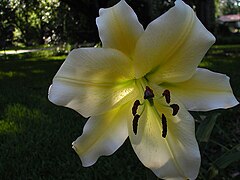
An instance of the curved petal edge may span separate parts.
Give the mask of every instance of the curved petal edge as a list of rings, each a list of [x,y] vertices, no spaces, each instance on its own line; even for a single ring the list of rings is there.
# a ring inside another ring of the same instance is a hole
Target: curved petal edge
[[[192,77],[192,78],[184,82],[180,83],[170,84],[172,83],[164,83],[160,86],[168,89],[185,105],[188,110],[193,111],[207,111],[221,108],[225,109],[230,108],[239,104],[233,93],[232,89],[230,85],[230,78],[224,74],[216,73],[206,69],[202,68],[198,68],[196,72]]]
[[[74,149],[79,156],[82,162],[82,165],[86,167],[93,165],[97,160],[101,156],[110,155],[114,153],[124,142],[128,136],[127,125],[127,121],[131,115],[129,110],[131,104],[127,103],[123,107],[117,108],[106,113],[98,116],[94,116],[89,118],[83,129],[83,133],[77,140],[72,143]]]
[[[121,0],[119,3],[112,7],[104,9],[100,9],[99,13],[99,17],[96,20],[97,26],[99,31],[99,35],[103,45],[103,47],[108,48],[112,48],[117,49],[130,56],[131,56],[133,50],[134,50],[136,42],[143,32],[144,30],[142,26],[139,22],[137,16],[131,7],[123,0]]]

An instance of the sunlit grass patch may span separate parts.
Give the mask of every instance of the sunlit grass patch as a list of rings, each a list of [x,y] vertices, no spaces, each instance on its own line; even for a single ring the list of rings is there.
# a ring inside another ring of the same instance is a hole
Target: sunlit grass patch
[[[59,56],[54,56],[48,57],[48,60],[65,60],[66,59],[66,55],[61,55]]]
[[[34,109],[31,107],[29,108],[22,104],[17,103],[15,104],[10,104],[6,107],[3,115],[4,119],[10,120],[11,121],[18,122],[27,121],[28,119],[33,120],[36,122],[37,121],[41,119],[44,119],[46,115],[42,114],[41,111],[37,110],[38,109]]]
[[[236,44],[237,45],[216,45],[211,48],[211,49],[208,53],[208,55],[210,55],[214,57],[215,56],[223,58],[226,57],[230,57],[234,58],[235,57],[239,57],[240,55],[240,45]]]
[[[34,74],[46,73],[45,72],[44,70],[36,70],[38,69],[30,71]]]
[[[58,48],[52,47],[54,48],[39,49],[35,49],[17,50],[8,50],[4,53],[2,50],[0,53],[0,61],[3,60],[18,60],[18,61],[22,60],[26,61],[30,61],[45,60],[43,59],[50,60],[61,60],[65,59],[66,55],[65,51],[63,52],[58,50]]]
[[[20,72],[11,71],[5,72],[1,72],[0,70],[0,79],[7,78],[5,77],[9,78],[16,77],[16,76],[23,77],[25,76],[25,74]]]
[[[214,64],[212,62],[208,61],[205,61],[201,62],[202,63],[198,66],[201,67],[209,67],[207,68],[214,66]]]
[[[0,121],[0,134],[4,133],[19,132],[19,129],[15,123],[7,120],[7,121],[3,119],[1,120]]]

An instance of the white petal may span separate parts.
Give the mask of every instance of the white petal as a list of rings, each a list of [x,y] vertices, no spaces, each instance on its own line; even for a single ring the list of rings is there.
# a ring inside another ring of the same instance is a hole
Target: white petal
[[[81,159],[83,166],[90,166],[94,164],[100,156],[113,154],[124,142],[128,136],[127,124],[126,120],[128,120],[131,115],[130,110],[133,103],[128,103],[122,107],[118,108],[106,113],[99,116],[94,116],[90,118],[84,126],[83,133],[77,140],[73,142],[73,147]]]
[[[213,72],[206,69],[198,68],[196,72],[191,79],[181,83],[170,84],[166,83],[160,85],[162,88],[169,89],[174,95],[176,97],[185,105],[188,110],[197,111],[204,111],[216,109],[221,108],[229,108],[239,104],[239,103],[234,96],[229,82],[229,78],[225,75],[218,73]]]
[[[100,84],[113,83],[123,82],[134,78],[134,72],[132,63],[130,59],[125,55],[121,52],[117,50],[104,48],[79,48],[71,51],[67,58],[57,73],[55,78],[63,78],[71,80],[75,80],[79,82],[94,83]]]
[[[180,110],[177,116],[172,116],[168,110],[164,110],[162,106],[160,108],[156,106],[158,114],[151,105],[146,105],[145,109],[139,120],[138,130],[137,135],[133,134],[132,127],[132,123],[128,123],[129,134],[130,140],[132,144],[134,150],[140,160],[144,165],[152,170],[159,178],[168,179],[188,179],[194,179],[197,177],[200,165],[200,154],[197,142],[195,138],[194,120],[190,114],[184,108],[184,106],[180,106]],[[167,134],[166,138],[161,137],[162,132],[161,113],[165,114],[167,118]],[[154,102],[155,106],[158,103]]]
[[[132,52],[135,47],[136,42],[143,31],[144,31],[142,26],[139,22],[136,15],[130,6],[123,0],[121,0],[119,3],[114,6],[110,8],[104,9],[100,9],[99,15],[100,13],[100,15],[96,20],[99,32],[100,38],[103,44],[103,47],[105,47],[117,49],[129,55],[131,55]]]
[[[181,0],[177,0],[174,7],[158,18],[149,24],[144,33],[140,38],[137,44],[134,59],[134,64],[137,70],[136,73],[136,77],[142,77],[148,73],[147,78],[152,81],[157,83],[164,82],[179,82],[190,78],[194,72],[203,57],[211,45],[214,43],[215,39],[213,35],[205,28],[197,18],[193,10]]]
[[[86,117],[103,113],[108,110],[115,107],[115,106],[123,104],[135,97],[136,93],[135,88],[135,83],[132,79],[133,72],[130,60],[118,51],[109,49],[95,48],[89,49],[79,49],[71,52],[57,73],[53,80],[53,83],[49,91],[49,100],[58,105],[66,106],[75,110]]]

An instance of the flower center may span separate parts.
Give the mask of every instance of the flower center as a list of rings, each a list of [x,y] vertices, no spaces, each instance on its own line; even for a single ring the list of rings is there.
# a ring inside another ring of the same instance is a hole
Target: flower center
[[[155,96],[153,90],[148,86],[146,86],[144,92],[144,99],[142,103],[138,100],[135,101],[132,108],[132,114],[134,117],[132,123],[133,131],[135,135],[137,135],[138,127],[138,122],[145,108],[146,104],[145,102],[148,101],[150,105],[154,110],[154,112],[156,112],[159,118],[159,121],[161,118],[162,133],[162,137],[165,138],[166,138],[167,134],[167,119],[164,113],[160,113],[162,114],[160,115],[157,109],[154,104],[154,98]],[[175,104],[170,104],[171,102],[171,98],[170,91],[168,90],[164,90],[161,97],[159,98],[165,98],[165,106],[172,109],[172,116],[176,116],[178,113],[179,109],[179,105]],[[142,107],[139,114],[138,112],[139,106],[143,106],[143,109]]]

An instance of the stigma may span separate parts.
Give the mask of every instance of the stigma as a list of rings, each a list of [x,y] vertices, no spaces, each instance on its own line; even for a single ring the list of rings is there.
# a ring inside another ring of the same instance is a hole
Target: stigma
[[[144,99],[148,100],[151,106],[155,105],[154,104],[153,100],[154,96],[154,95],[153,91],[150,87],[146,86],[146,90],[144,92]]]

